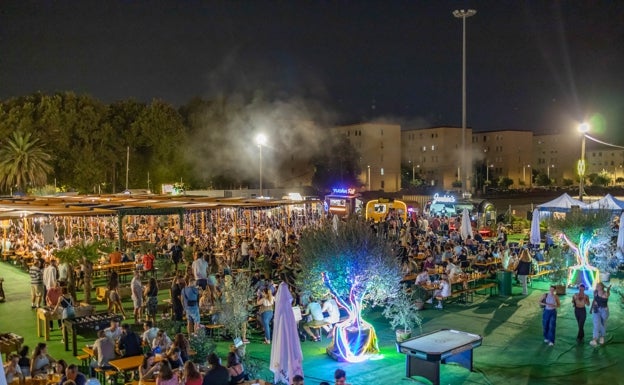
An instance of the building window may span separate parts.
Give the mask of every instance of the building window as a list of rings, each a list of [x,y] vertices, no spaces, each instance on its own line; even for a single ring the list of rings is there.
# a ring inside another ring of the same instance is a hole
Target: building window
[[[422,149],[423,152],[426,152],[427,149],[426,146],[423,146]]]
[[[384,189],[385,187],[385,182],[382,180],[380,183],[381,189]]]
[[[381,135],[382,137],[383,135],[383,127],[380,131]]]
[[[435,151],[435,145],[432,145],[431,148],[432,151]]]

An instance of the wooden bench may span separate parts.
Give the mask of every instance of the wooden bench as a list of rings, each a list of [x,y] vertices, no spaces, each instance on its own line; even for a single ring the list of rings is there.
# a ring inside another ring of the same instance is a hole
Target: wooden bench
[[[479,291],[484,291],[484,296],[485,294],[485,290],[489,288],[490,293],[490,297],[492,295],[493,291],[498,291],[498,284],[495,282],[490,282],[479,285],[475,288],[475,292],[480,295]]]
[[[551,274],[554,271],[548,270],[542,270],[534,274],[528,275],[527,278],[529,281],[529,286],[532,287],[533,280],[537,278]]]

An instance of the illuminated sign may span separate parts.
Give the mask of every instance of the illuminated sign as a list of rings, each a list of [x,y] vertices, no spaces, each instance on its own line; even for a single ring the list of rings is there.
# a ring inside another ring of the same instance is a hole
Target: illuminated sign
[[[344,199],[330,199],[329,202],[330,207],[345,207],[346,205],[346,203]]]
[[[433,202],[446,203],[454,203],[456,202],[456,198],[453,196],[448,195],[444,195],[440,196],[437,192],[433,197]]]
[[[355,188],[333,188],[332,190],[334,194],[343,194],[354,195],[356,192]]]

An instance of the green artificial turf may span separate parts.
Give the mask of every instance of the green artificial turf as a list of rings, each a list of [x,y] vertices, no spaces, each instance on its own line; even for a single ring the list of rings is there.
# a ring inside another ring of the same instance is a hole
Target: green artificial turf
[[[538,299],[547,289],[549,282],[536,281],[527,297],[522,296],[520,286],[513,286],[513,296],[507,297],[476,295],[472,304],[449,304],[441,311],[429,307],[422,311],[424,333],[444,328],[452,328],[482,335],[484,344],[474,350],[474,372],[454,365],[441,365],[441,384],[623,384],[622,376],[624,364],[623,324],[621,300],[615,292],[609,302],[611,314],[609,319],[607,345],[594,349],[587,344],[592,332],[592,319],[588,318],[585,325],[586,343],[576,344],[576,325],[571,304],[572,291],[561,297],[562,307],[558,312],[556,345],[552,348],[544,344],[541,330],[541,310],[538,305]],[[355,385],[416,383],[420,382],[405,377],[405,356],[396,351],[394,332],[380,315],[379,308],[366,313],[365,318],[375,325],[379,339],[380,355],[375,360],[354,364],[336,362],[324,352],[328,342],[302,342],[304,358],[303,366],[307,385],[315,385],[324,380],[332,383],[334,370],[339,367],[346,370],[348,382]],[[25,337],[25,343],[32,348],[44,339],[36,336],[35,311],[30,308],[30,284],[26,272],[5,262],[0,262],[0,277],[4,277],[4,288],[7,300],[0,304],[0,333],[13,332]],[[268,369],[271,346],[261,344],[261,335],[252,333],[247,350],[248,355],[259,360],[264,368],[261,378],[271,380],[272,376]],[[61,343],[61,332],[55,328],[48,343],[50,355],[78,363]],[[217,352],[224,358],[230,346],[230,341],[218,341]],[[94,342],[79,335],[79,346]],[[131,303],[128,299],[124,304],[127,314],[131,315]],[[92,295],[98,311],[105,311],[105,305],[98,303]],[[169,292],[162,290],[160,296],[165,299]],[[615,278],[612,283],[619,284],[619,279]]]

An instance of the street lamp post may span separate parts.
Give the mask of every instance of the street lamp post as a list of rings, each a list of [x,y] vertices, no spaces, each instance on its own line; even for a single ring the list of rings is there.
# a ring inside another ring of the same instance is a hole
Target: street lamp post
[[[461,167],[465,173],[465,177],[462,184],[464,191],[467,191],[469,176],[468,167],[466,167],[466,141],[465,137],[466,125],[466,18],[474,16],[477,11],[473,9],[463,10],[454,10],[452,13],[454,17],[462,19],[462,129],[461,134],[462,138],[462,142]],[[460,181],[463,179],[459,176]]]
[[[368,191],[372,190],[371,189],[371,168],[369,164],[367,167],[367,173]]]
[[[263,134],[261,133],[256,136],[256,144],[258,145],[259,151],[259,184],[260,196],[263,196],[263,177],[262,156],[262,148],[267,142],[267,137]]]
[[[577,166],[577,170],[579,175],[579,199],[582,203],[584,192],[584,177],[586,169],[585,156],[586,133],[589,131],[590,127],[588,123],[581,123],[578,128],[582,135],[581,148],[581,157],[579,161]]]

